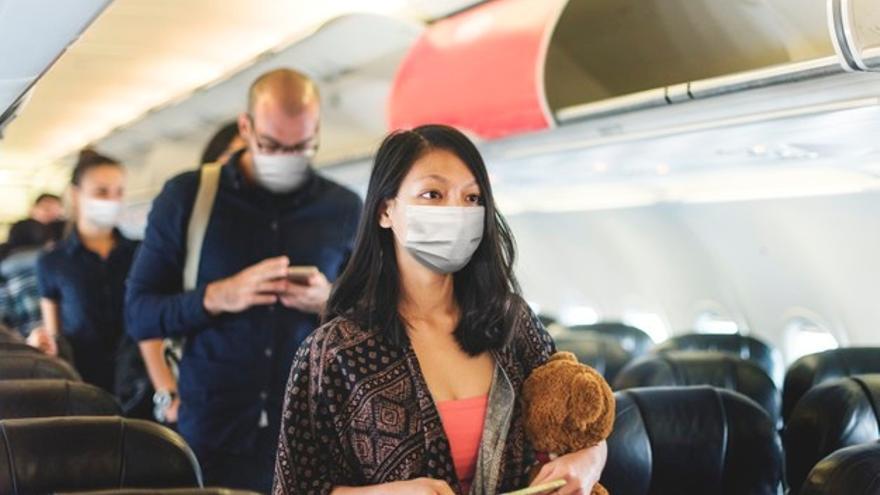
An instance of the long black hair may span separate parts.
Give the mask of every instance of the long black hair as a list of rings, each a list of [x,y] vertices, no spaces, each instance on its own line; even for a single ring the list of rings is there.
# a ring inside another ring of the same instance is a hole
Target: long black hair
[[[425,125],[411,130],[394,132],[385,138],[377,152],[353,253],[346,268],[336,283],[327,305],[325,320],[341,317],[351,320],[363,328],[380,330],[392,343],[399,345],[406,340],[406,326],[398,311],[400,292],[399,272],[391,229],[380,228],[379,217],[387,201],[397,196],[401,184],[415,162],[431,150],[444,150],[455,154],[470,170],[478,184],[485,209],[484,232],[482,240],[468,264],[454,275],[454,293],[460,312],[460,318],[454,336],[463,350],[471,355],[502,348],[509,343],[520,315],[523,302],[513,268],[515,257],[515,243],[509,227],[496,207],[485,165],[475,145],[462,133],[451,127],[440,125]]]
[[[239,131],[237,121],[232,121],[225,124],[219,129],[215,133],[210,140],[203,151],[200,163],[202,165],[216,162],[224,153],[229,147],[235,138],[239,136]]]

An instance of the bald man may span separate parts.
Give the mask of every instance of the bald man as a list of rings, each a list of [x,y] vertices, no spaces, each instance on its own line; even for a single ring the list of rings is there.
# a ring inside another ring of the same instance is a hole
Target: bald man
[[[218,188],[204,236],[195,290],[183,290],[183,271],[187,253],[187,232],[201,178],[200,172],[187,172],[169,181],[154,202],[143,243],[130,274],[126,296],[127,332],[139,341],[186,337],[180,368],[178,429],[200,458],[206,484],[268,492],[271,487],[283,394],[292,359],[300,343],[315,328],[333,282],[350,254],[361,207],[360,199],[352,192],[317,174],[310,165],[319,144],[320,102],[317,87],[307,76],[285,68],[261,75],[250,88],[247,111],[238,117],[239,130],[248,147],[232,156],[220,172]],[[178,390],[158,390],[157,399],[176,401]]]

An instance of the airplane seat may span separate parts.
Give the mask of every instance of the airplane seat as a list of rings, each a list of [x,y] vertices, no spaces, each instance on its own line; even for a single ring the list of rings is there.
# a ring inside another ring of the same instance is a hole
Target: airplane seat
[[[679,495],[777,495],[782,483],[782,451],[774,423],[762,408],[741,394],[731,391],[706,386],[696,387],[656,387],[631,389],[616,392],[616,416],[612,433],[608,440],[608,459],[600,481],[611,493],[617,495],[657,495],[673,493]]]
[[[554,336],[557,350],[573,352],[579,361],[592,367],[604,377],[609,383],[613,382],[617,374],[634,357],[629,353],[614,339],[586,332],[582,334],[571,330]]]
[[[844,448],[836,451],[823,459],[811,470],[801,490],[800,495],[876,494],[880,492],[880,443],[872,443]]]
[[[783,417],[786,422],[800,398],[813,387],[822,383],[840,378],[859,374],[880,373],[880,347],[855,347],[853,348],[842,348],[825,351],[804,356],[795,361],[789,368],[786,374],[783,389]]]
[[[656,386],[686,386],[707,385],[738,392],[756,402],[768,413],[775,424],[780,424],[780,396],[775,384],[762,368],[753,363],[726,353],[706,351],[669,351],[662,354],[644,356],[630,363],[617,376],[614,383],[614,390]]]
[[[619,322],[605,322],[589,325],[580,325],[568,327],[575,332],[590,332],[617,340],[626,351],[636,357],[644,355],[654,346],[654,342],[648,334],[642,330]]]
[[[673,350],[699,350],[724,352],[736,355],[741,358],[755,363],[763,369],[771,378],[777,386],[781,385],[785,371],[785,367],[781,355],[778,350],[761,340],[750,336],[739,334],[703,334],[693,333],[673,337],[655,346],[654,353],[661,353]]]
[[[539,313],[538,312],[537,317],[544,327],[547,327],[557,322],[555,318],[554,317],[544,313]]]
[[[64,495],[259,495],[255,492],[235,489],[219,488],[212,487],[208,488],[178,488],[156,489],[120,489],[104,490],[81,492],[65,492]]]
[[[810,470],[823,458],[841,448],[880,440],[880,374],[867,374],[848,377],[819,385],[809,390],[796,405],[785,427],[783,438],[786,454],[786,474],[792,493],[798,493]]]
[[[0,354],[3,354],[13,352],[26,352],[41,353],[40,350],[27,344],[23,342],[8,341],[4,341],[0,340]]]
[[[0,323],[0,343],[24,343],[24,339],[20,333]]]
[[[72,416],[119,416],[123,413],[118,403],[113,396],[100,388],[87,383],[65,380],[0,380],[0,420],[7,419]]]
[[[36,379],[60,379],[80,382],[82,379],[73,367],[65,361],[37,352],[7,352],[0,355],[0,381],[7,380]]]
[[[53,418],[10,419],[0,421],[0,493],[11,495],[125,488],[202,487],[201,471],[195,456],[182,438],[171,430],[149,421],[110,417],[67,417]]]

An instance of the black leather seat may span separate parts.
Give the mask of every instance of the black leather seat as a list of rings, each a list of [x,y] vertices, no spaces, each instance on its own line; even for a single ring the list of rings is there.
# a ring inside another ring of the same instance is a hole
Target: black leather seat
[[[41,351],[36,348],[29,345],[23,342],[17,342],[11,341],[7,342],[3,341],[0,341],[0,354],[4,354],[12,352],[20,352],[41,353]]]
[[[169,429],[148,421],[101,417],[71,417],[4,420],[0,422],[0,493],[12,495],[121,488],[198,487],[202,485],[200,468],[194,455],[181,437]]]
[[[880,373],[848,377],[816,386],[807,392],[796,405],[786,426],[783,437],[786,451],[786,475],[793,494],[797,493],[812,468],[823,458],[841,448],[880,440],[880,419],[877,414],[880,409]]]
[[[41,353],[23,352],[8,352],[0,355],[0,380],[41,379],[58,379],[76,381],[81,381],[81,377],[67,362]]]
[[[861,348],[841,348],[808,355],[796,360],[789,368],[786,374],[783,389],[783,418],[787,421],[798,400],[811,388],[822,383],[840,378],[859,374],[880,373],[880,348],[874,347],[863,347]]]
[[[553,336],[558,350],[571,352],[575,354],[580,362],[589,365],[602,375],[610,384],[619,372],[632,359],[632,355],[626,351],[616,340],[587,332],[582,333],[568,331]]]
[[[19,332],[9,328],[7,326],[0,324],[0,342],[4,343],[8,342],[19,343],[24,343],[24,339]]]
[[[546,327],[548,327],[548,326],[556,323],[556,319],[552,316],[542,313],[538,313],[537,316],[541,323]]]
[[[781,354],[777,350],[766,343],[756,338],[740,334],[699,334],[693,333],[671,338],[659,344],[654,348],[654,352],[661,353],[673,350],[693,350],[726,352],[755,363],[765,371],[778,386],[782,383],[785,369]]]
[[[170,489],[123,489],[105,490],[82,492],[66,492],[60,493],[57,495],[258,495],[257,492],[220,488],[174,488]]]
[[[648,355],[631,362],[617,376],[613,385],[616,390],[641,387],[658,386],[684,386],[707,385],[738,392],[757,402],[768,413],[775,424],[779,425],[780,398],[777,388],[765,371],[753,363],[725,353],[697,351],[670,351],[660,355]]]
[[[754,402],[735,392],[709,387],[658,387],[619,391],[615,394],[617,401],[614,428],[608,442],[608,459],[600,482],[614,495],[776,495],[782,481],[782,451],[774,425],[767,414]]]
[[[880,495],[880,444],[873,443],[844,448],[833,453],[818,463],[810,473],[801,490],[800,495],[837,495],[841,494],[856,495]]]
[[[625,350],[635,357],[643,355],[649,351],[654,345],[654,342],[648,334],[640,329],[622,323],[612,322],[604,322],[591,325],[582,325],[569,327],[571,330],[577,332],[590,332],[617,340]]]
[[[117,416],[122,414],[120,406],[112,395],[93,385],[65,380],[0,380],[0,420],[5,419],[69,416]]]

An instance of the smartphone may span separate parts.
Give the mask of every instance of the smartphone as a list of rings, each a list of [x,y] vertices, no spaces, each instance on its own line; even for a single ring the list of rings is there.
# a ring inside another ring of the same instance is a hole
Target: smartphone
[[[302,285],[308,285],[310,277],[319,272],[318,268],[314,266],[290,266],[288,269],[288,273],[287,278],[290,282]]]
[[[541,495],[551,493],[565,486],[566,482],[562,478],[538,485],[502,494],[503,495]]]

